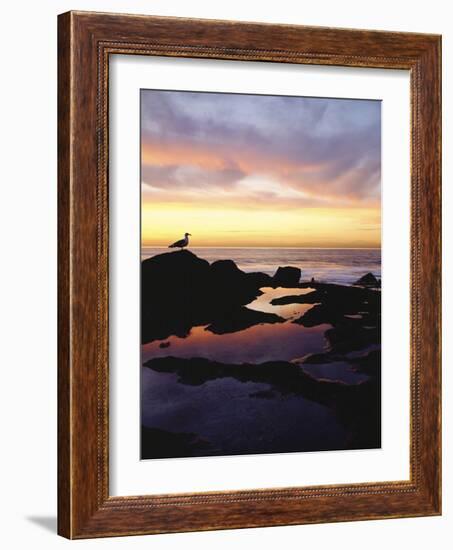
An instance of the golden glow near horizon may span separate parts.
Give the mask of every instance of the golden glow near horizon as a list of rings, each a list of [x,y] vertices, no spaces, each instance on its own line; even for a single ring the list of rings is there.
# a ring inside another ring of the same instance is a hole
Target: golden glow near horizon
[[[142,92],[142,246],[166,246],[190,232],[192,246],[243,247],[379,248],[381,244],[380,181],[380,102],[318,99],[152,91]]]
[[[331,209],[312,208],[274,211],[261,209],[254,210],[247,208],[200,208],[193,205],[157,204],[152,201],[142,203],[142,245],[147,246],[167,246],[188,232],[192,233],[191,246],[227,246],[257,247],[264,246],[275,247],[376,248],[380,247],[380,210],[372,209],[343,208]]]

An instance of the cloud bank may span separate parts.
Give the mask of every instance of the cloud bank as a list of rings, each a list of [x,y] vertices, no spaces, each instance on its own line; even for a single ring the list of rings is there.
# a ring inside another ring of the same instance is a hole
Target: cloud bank
[[[377,208],[380,200],[381,140],[381,103],[376,101],[169,91],[143,90],[141,94],[142,179],[144,200],[150,199],[168,203],[185,202],[210,205],[221,200],[223,206],[287,208],[316,207],[330,208],[347,207]]]

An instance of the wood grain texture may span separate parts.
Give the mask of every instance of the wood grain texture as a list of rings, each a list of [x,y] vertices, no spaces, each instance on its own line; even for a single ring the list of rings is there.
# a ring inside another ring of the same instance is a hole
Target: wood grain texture
[[[70,17],[68,15],[60,17],[58,31],[58,183],[58,531],[70,536],[71,495],[70,450],[70,436],[71,432],[70,415],[70,339],[69,334],[70,319],[69,260],[70,256],[69,243],[70,221],[69,215],[70,185],[70,76],[69,51]]]
[[[440,37],[431,35],[217,21],[79,12],[70,12],[59,16],[59,171],[59,405],[58,532],[67,538],[77,538],[370,519],[440,514],[440,290],[440,183],[440,108]],[[125,497],[110,497],[108,477],[108,59],[111,54],[157,55],[365,67],[409,70],[411,74],[411,431],[411,481],[192,494]]]

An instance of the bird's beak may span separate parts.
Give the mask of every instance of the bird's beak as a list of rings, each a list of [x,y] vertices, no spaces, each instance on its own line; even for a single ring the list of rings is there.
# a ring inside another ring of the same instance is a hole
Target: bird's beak
[[[187,234],[190,236],[192,236],[192,234]]]

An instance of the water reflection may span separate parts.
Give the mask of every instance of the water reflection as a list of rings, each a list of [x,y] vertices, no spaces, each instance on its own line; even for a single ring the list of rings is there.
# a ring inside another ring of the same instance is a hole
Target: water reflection
[[[177,374],[170,372],[160,372],[144,367],[142,371],[142,424],[174,435],[195,434],[203,439],[210,447],[184,449],[179,456],[198,456],[339,449],[346,448],[351,435],[344,423],[339,421],[338,412],[333,408],[298,395],[281,395],[269,383],[243,382],[231,377],[208,380],[198,386],[179,383]],[[310,328],[291,322],[314,306],[314,304],[292,304],[275,306],[270,303],[274,298],[290,295],[304,295],[313,289],[262,288],[263,294],[246,307],[253,310],[278,314],[285,322],[270,324],[259,324],[241,331],[219,335],[206,330],[206,326],[193,327],[186,339],[173,336],[162,341],[155,341],[142,346],[142,363],[158,357],[203,358],[223,363],[240,365],[244,363],[258,364],[270,361],[289,361],[299,364],[308,354],[324,352],[326,347],[325,332],[331,325],[324,324]],[[367,379],[366,375],[355,372],[347,362],[338,361],[325,364],[304,364],[299,367],[315,378],[342,381],[348,384],[356,384]],[[143,457],[151,457],[152,453]]]
[[[225,363],[241,363],[248,362],[257,363],[274,360],[283,360],[290,361],[295,358],[299,358],[309,354],[321,351],[325,345],[324,332],[331,326],[325,324],[310,328],[290,322],[314,306],[311,304],[293,304],[281,306],[274,306],[269,302],[274,298],[291,294],[305,294],[313,289],[279,289],[262,288],[263,294],[247,306],[250,309],[277,314],[288,321],[274,324],[259,324],[239,332],[218,335],[206,330],[205,326],[194,327],[186,338],[181,338],[173,336],[163,341],[156,341],[146,344],[142,348],[142,363],[152,358],[170,356],[184,358],[201,357]]]
[[[142,421],[146,425],[171,432],[195,433],[212,445],[208,451],[198,452],[194,448],[189,456],[282,452],[340,449],[344,447],[347,434],[345,427],[340,424],[334,411],[319,404],[297,396],[279,396],[269,399],[259,398],[256,394],[269,389],[268,384],[242,383],[230,378],[209,381],[200,386],[190,386],[177,383],[175,374],[161,373],[142,368],[142,393],[145,406],[142,413]]]
[[[260,290],[264,293],[247,306],[250,309],[267,313],[273,313],[288,320],[291,320],[301,316],[303,314],[315,304],[298,304],[274,305],[270,303],[273,299],[290,295],[293,296],[305,295],[313,291],[313,288],[296,289],[280,288],[282,287],[275,288],[265,287]]]

